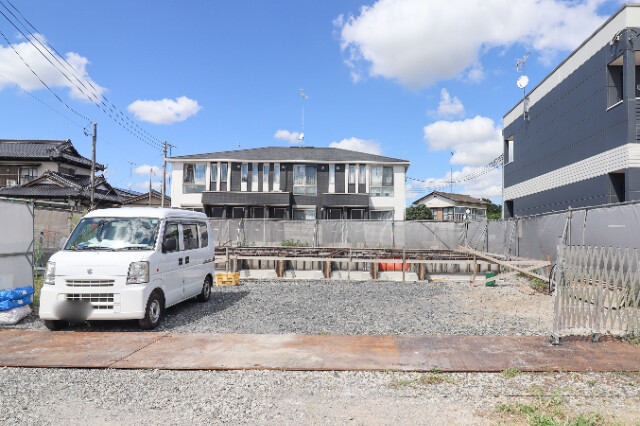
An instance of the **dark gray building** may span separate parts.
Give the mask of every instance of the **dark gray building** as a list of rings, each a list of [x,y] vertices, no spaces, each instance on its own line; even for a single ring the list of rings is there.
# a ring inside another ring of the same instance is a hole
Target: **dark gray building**
[[[410,161],[335,148],[297,147],[267,147],[174,157],[167,159],[172,165],[171,196],[171,206],[204,211],[209,217],[234,218],[349,219],[387,219],[404,220],[405,200],[405,177]]]
[[[505,217],[524,216],[565,209],[621,202],[640,199],[640,74],[638,66],[640,62],[640,4],[627,4],[600,27],[504,117],[503,213]]]

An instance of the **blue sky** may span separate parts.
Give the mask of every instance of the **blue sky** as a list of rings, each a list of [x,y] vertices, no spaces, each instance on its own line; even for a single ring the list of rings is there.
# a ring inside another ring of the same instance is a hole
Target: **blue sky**
[[[408,203],[437,187],[447,191],[452,168],[454,181],[478,172],[501,152],[501,117],[521,99],[523,92],[516,87],[515,61],[531,51],[525,67],[532,88],[623,4],[619,1],[503,0],[391,0],[369,1],[339,0],[307,1],[114,1],[92,2],[69,0],[63,2],[11,0],[14,6],[75,69],[77,77],[88,85],[87,81],[128,117],[127,126],[146,135],[136,138],[81,94],[0,15],[0,28],[15,48],[66,105],[60,102],[37,80],[4,39],[0,37],[0,139],[71,139],[81,154],[91,157],[91,138],[84,135],[85,117],[98,123],[97,161],[108,166],[107,178],[112,185],[146,192],[149,166],[162,167],[161,150],[152,145],[164,140],[176,146],[173,156],[238,149],[268,146],[289,146],[301,130],[302,100],[297,90],[305,91],[305,146],[340,146],[412,161],[407,176],[427,182],[408,180]],[[501,171],[495,170],[476,179],[454,185],[453,191],[500,200]],[[0,10],[15,21],[3,4],[20,17],[6,0],[0,0]],[[159,188],[160,172],[153,181]]]

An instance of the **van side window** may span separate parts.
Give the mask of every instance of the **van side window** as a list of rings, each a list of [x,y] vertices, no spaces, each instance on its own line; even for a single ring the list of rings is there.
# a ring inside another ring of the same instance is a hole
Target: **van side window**
[[[200,243],[201,241],[200,247],[207,247],[208,245],[208,234],[207,225],[203,223],[201,223],[200,225],[199,223],[200,237]]]
[[[184,246],[184,250],[189,250],[198,248],[198,236],[197,225],[193,224],[183,224],[183,232]]]
[[[180,246],[181,246],[179,237],[178,228],[178,224],[176,223],[167,223],[165,227],[165,230],[163,240],[163,245],[167,240],[171,238],[175,239],[176,243],[176,247],[175,251],[180,251]]]

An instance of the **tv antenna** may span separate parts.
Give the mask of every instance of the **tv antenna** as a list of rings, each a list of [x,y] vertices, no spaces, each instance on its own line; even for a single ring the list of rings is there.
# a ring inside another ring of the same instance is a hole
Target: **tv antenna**
[[[522,58],[517,60],[515,66],[517,72],[522,72],[522,75],[518,78],[516,83],[518,87],[523,90],[523,116],[526,121],[529,118],[527,101],[526,94],[526,87],[529,81],[529,79],[526,74],[525,69],[526,59],[530,56],[531,52],[529,52]]]
[[[301,132],[298,138],[301,146],[304,146],[304,103],[305,99],[308,99],[308,97],[303,91],[303,89],[299,89],[298,93],[302,99],[302,127]]]

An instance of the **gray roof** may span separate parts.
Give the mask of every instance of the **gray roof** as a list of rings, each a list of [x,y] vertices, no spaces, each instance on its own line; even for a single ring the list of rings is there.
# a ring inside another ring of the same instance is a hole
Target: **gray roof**
[[[42,176],[26,184],[20,186],[4,188],[0,189],[0,197],[7,197],[30,198],[65,198],[69,197],[90,199],[90,175],[77,175],[73,176],[53,171],[46,171]],[[123,198],[114,191],[101,174],[95,177],[94,187],[105,185],[109,190],[95,189],[94,193],[95,199],[118,203],[122,202]],[[45,184],[44,181],[55,182]]]
[[[485,204],[487,205],[492,203],[486,201],[463,194],[446,193],[444,192],[434,191],[429,194],[413,202],[413,204],[417,204],[424,200],[433,195],[438,195],[458,203],[479,204]]]
[[[368,162],[391,163],[403,163],[409,165],[410,161],[361,152],[329,147],[264,147],[262,148],[257,148],[227,151],[182,156],[170,157],[169,160],[213,160],[217,159],[244,162],[286,162],[301,161],[332,162]]]
[[[91,160],[81,156],[73,146],[70,140],[18,140],[0,139],[0,160],[19,160],[52,161],[77,165],[91,169]],[[96,163],[96,170],[104,170],[104,166],[100,164]]]

